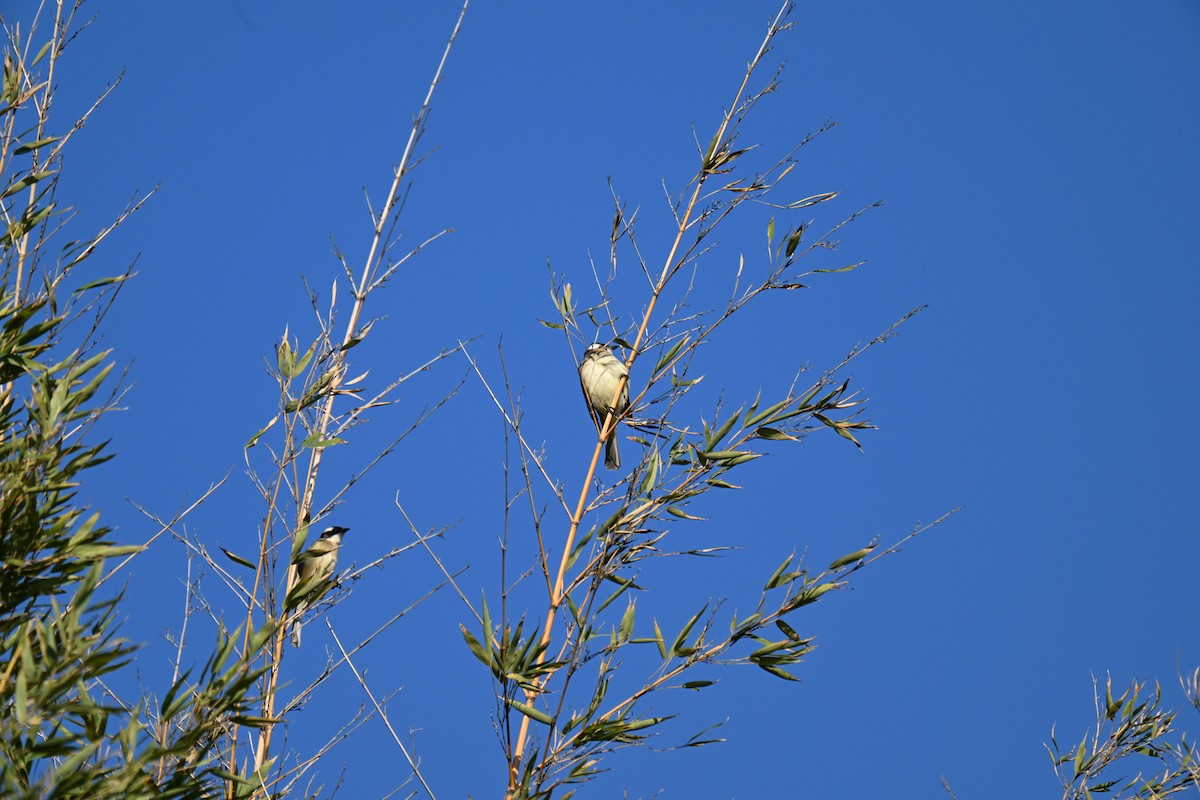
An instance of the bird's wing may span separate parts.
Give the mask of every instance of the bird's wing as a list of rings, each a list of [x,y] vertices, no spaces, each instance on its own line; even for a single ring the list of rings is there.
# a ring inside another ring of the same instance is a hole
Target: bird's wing
[[[578,373],[581,390],[585,399],[585,404],[598,432],[600,431],[603,420],[599,419],[596,410],[593,405],[591,396],[589,393],[583,377],[584,369],[589,367],[594,368],[594,363],[585,358],[579,367]]]

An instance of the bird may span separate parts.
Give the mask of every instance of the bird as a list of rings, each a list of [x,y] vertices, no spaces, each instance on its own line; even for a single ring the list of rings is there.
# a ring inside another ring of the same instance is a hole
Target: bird
[[[628,369],[607,345],[596,343],[587,348],[579,368],[580,381],[590,414],[599,433],[603,433],[603,428],[606,418],[611,410],[613,423],[606,443],[605,466],[611,470],[619,469],[620,463],[616,432],[616,422],[629,406],[629,387],[626,379],[615,405],[611,405],[617,394],[617,386],[622,377],[628,377]]]
[[[338,552],[342,537],[350,529],[340,526],[330,526],[323,531],[318,538],[297,560],[297,579],[293,591],[301,586],[306,596],[332,577],[337,565]],[[301,639],[301,617],[307,609],[309,604],[307,600],[301,600],[297,605],[291,629],[291,642],[296,647],[300,647]]]

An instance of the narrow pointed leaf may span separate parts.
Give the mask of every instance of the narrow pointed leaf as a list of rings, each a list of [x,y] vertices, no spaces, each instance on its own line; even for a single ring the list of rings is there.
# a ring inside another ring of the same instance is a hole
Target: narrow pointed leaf
[[[254,563],[242,557],[235,554],[226,548],[219,546],[221,550],[229,559],[238,564],[246,567],[252,570],[256,568]]]

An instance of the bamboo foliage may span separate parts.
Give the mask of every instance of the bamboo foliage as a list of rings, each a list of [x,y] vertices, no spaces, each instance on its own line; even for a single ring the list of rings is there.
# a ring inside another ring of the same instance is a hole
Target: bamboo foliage
[[[248,715],[258,671],[235,655],[227,638],[217,643],[197,674],[180,674],[166,686],[156,711],[123,700],[106,689],[105,678],[128,668],[137,648],[119,635],[121,595],[102,592],[108,559],[134,555],[141,547],[115,544],[111,530],[75,494],[91,469],[112,457],[107,442],[95,440],[95,424],[114,409],[120,391],[112,379],[112,354],[96,346],[96,333],[115,294],[132,272],[99,277],[90,270],[97,247],[147,200],[137,198],[97,234],[74,240],[73,211],[59,200],[57,189],[65,150],[113,86],[88,110],[66,125],[54,113],[54,73],[76,31],[78,6],[59,2],[26,28],[4,21],[4,69],[0,100],[0,257],[4,273],[0,288],[0,795],[11,798],[75,798],[206,797],[221,780],[209,748],[228,719],[254,723]],[[245,632],[254,640],[264,640],[270,629]]]
[[[856,446],[871,423],[863,418],[864,398],[839,372],[866,350],[887,340],[918,308],[805,385],[798,380],[779,396],[720,403],[707,419],[689,420],[695,388],[712,374],[699,374],[702,350],[764,295],[804,288],[824,274],[850,272],[860,264],[807,267],[817,252],[837,251],[837,236],[861,211],[815,235],[808,213],[838,196],[830,190],[785,198],[801,149],[827,128],[810,135],[776,159],[762,159],[755,146],[740,143],[743,124],[778,86],[779,73],[761,81],[766,56],[790,24],[791,2],[783,4],[746,68],[714,132],[698,139],[696,175],[670,202],[672,237],[656,269],[639,239],[639,218],[615,192],[608,280],[595,276],[598,298],[586,304],[572,282],[556,279],[550,291],[556,314],[541,324],[564,335],[569,345],[605,338],[622,352],[630,375],[619,382],[613,405],[629,381],[630,408],[623,419],[604,418],[577,497],[568,495],[523,434],[520,410],[497,401],[518,444],[522,482],[516,494],[528,496],[537,550],[524,574],[545,581],[545,615],[537,624],[507,616],[514,585],[501,587],[500,619],[492,619],[486,600],[475,614],[483,622],[477,631],[461,627],[468,648],[490,672],[496,684],[498,731],[509,768],[508,798],[569,797],[574,786],[592,778],[612,751],[646,743],[669,718],[654,711],[653,697],[671,689],[698,692],[713,684],[712,667],[745,664],[787,681],[813,648],[813,637],[803,634],[802,609],[848,584],[852,575],[931,527],[920,526],[890,545],[871,537],[861,548],[817,570],[791,555],[765,580],[751,614],[724,615],[720,598],[712,598],[680,623],[670,625],[649,609],[643,592],[652,576],[651,558],[717,555],[724,547],[671,551],[672,531],[701,520],[705,495],[714,490],[738,490],[734,472],[778,447],[826,430]],[[724,276],[730,286],[726,304],[711,313],[695,312],[691,300],[701,281],[714,281],[720,256],[712,242],[715,230],[752,209],[770,208],[765,262],[756,266],[742,255]],[[611,486],[596,478],[596,467],[606,439],[629,427],[641,458]],[[631,255],[634,275],[648,290],[639,317],[628,323],[611,309],[630,304],[616,275],[617,260]],[[557,534],[536,499],[545,484],[553,495],[546,508],[563,508],[563,533]],[[680,744],[698,747],[717,741],[702,730]],[[507,533],[502,554],[513,558]]]
[[[0,315],[0,698],[0,793],[7,797],[259,797],[317,793],[316,768],[325,754],[375,713],[387,719],[383,707],[351,716],[314,755],[286,752],[274,733],[337,669],[348,666],[371,695],[351,658],[410,608],[394,615],[307,686],[286,688],[281,679],[286,625],[302,607],[326,607],[345,597],[344,585],[415,545],[397,546],[383,557],[322,585],[296,585],[296,565],[303,557],[311,527],[339,504],[356,481],[376,466],[455,392],[427,406],[395,440],[364,460],[349,481],[328,490],[318,478],[325,450],[347,443],[370,411],[391,405],[397,387],[455,352],[452,347],[379,384],[351,371],[353,350],[373,331],[367,303],[412,258],[448,230],[401,248],[398,221],[436,86],[466,10],[464,5],[380,206],[370,209],[372,234],[363,267],[356,272],[336,248],[345,282],[334,281],[325,305],[310,288],[317,335],[301,346],[285,327],[268,370],[278,386],[278,410],[245,444],[246,471],[265,502],[258,553],[211,553],[204,540],[181,527],[187,515],[221,486],[218,481],[192,506],[168,520],[142,508],[159,530],[146,544],[169,532],[190,554],[181,632],[167,636],[176,649],[173,676],[163,691],[144,686],[142,702],[130,702],[106,689],[104,676],[130,667],[135,647],[119,637],[115,619],[121,596],[105,596],[98,590],[145,548],[113,544],[110,530],[75,500],[73,489],[84,472],[110,458],[106,444],[89,441],[95,422],[117,407],[110,354],[93,344],[105,310],[131,272],[87,281],[82,271],[100,243],[148,198],[137,199],[96,236],[60,244],[71,210],[57,206],[56,189],[64,148],[101,102],[64,129],[55,129],[51,113],[55,66],[82,26],[76,18],[80,5],[60,1],[27,31],[7,23],[0,125],[4,278]],[[193,562],[202,563],[241,607],[241,624],[226,623],[226,600],[191,574]],[[195,614],[204,614],[216,633],[215,643],[197,641]],[[188,670],[184,653],[200,652],[200,664]],[[413,759],[410,781],[423,781]]]
[[[1082,737],[1077,745],[1060,746],[1053,730],[1047,750],[1062,788],[1062,800],[1089,800],[1098,796],[1136,800],[1156,800],[1185,792],[1192,795],[1200,786],[1200,751],[1183,736],[1176,737],[1176,712],[1162,708],[1162,689],[1156,684],[1151,695],[1145,681],[1134,681],[1119,696],[1114,696],[1111,675],[1106,679],[1103,695],[1099,690],[1099,681],[1095,682],[1096,723],[1093,729]],[[1184,682],[1185,690],[1199,710],[1200,669]]]
[[[336,242],[333,249],[342,275],[332,282],[326,298],[310,286],[307,290],[316,325],[315,336],[302,343],[286,326],[268,362],[268,371],[278,390],[276,412],[245,442],[245,468],[263,503],[257,554],[224,553],[239,572],[227,580],[242,606],[245,632],[264,625],[273,631],[268,641],[242,635],[237,652],[257,670],[260,706],[252,727],[254,746],[248,754],[239,750],[246,738],[235,720],[223,736],[222,760],[229,776],[225,796],[265,797],[310,786],[321,757],[374,713],[388,720],[382,707],[356,714],[336,728],[315,756],[279,752],[274,731],[336,670],[349,666],[369,697],[375,697],[353,665],[352,656],[405,613],[394,615],[370,636],[343,653],[313,682],[284,695],[283,663],[300,655],[285,646],[286,630],[302,613],[322,612],[345,598],[348,586],[366,572],[415,545],[398,546],[372,563],[352,570],[342,561],[339,575],[328,581],[298,583],[298,566],[330,515],[363,476],[376,467],[455,393],[454,389],[426,408],[391,442],[361,461],[350,478],[331,488],[320,477],[327,450],[350,444],[356,428],[366,423],[369,412],[393,405],[398,387],[458,351],[453,346],[378,384],[367,367],[354,368],[355,349],[371,335],[377,320],[369,316],[369,304],[405,264],[450,230],[440,230],[414,245],[403,244],[398,225],[435,92],[468,7],[464,3],[422,104],[416,115],[382,203],[369,207],[371,234],[364,263],[356,270]],[[198,542],[188,543],[212,567],[218,566]],[[410,757],[411,780],[423,782],[415,760]]]
[[[778,86],[779,72],[763,77],[771,47],[790,25],[790,1],[774,17],[712,133],[696,137],[696,173],[668,202],[670,238],[653,258],[640,233],[646,223],[614,189],[608,276],[594,275],[595,292],[552,275],[552,314],[541,323],[575,352],[600,338],[612,344],[628,366],[629,410],[603,419],[576,495],[533,445],[514,393],[488,390],[503,418],[519,476],[505,509],[501,587],[470,603],[424,534],[416,537],[365,566],[343,560],[331,580],[297,581],[306,550],[358,483],[457,391],[429,402],[392,440],[361,456],[359,430],[375,411],[394,406],[398,387],[460,352],[482,380],[483,372],[463,341],[380,380],[356,349],[375,331],[378,294],[407,262],[448,231],[402,243],[399,221],[434,95],[468,6],[462,8],[381,201],[369,204],[370,232],[361,262],[334,248],[340,275],[308,291],[313,322],[287,324],[266,360],[275,399],[243,446],[245,470],[261,501],[254,546],[214,551],[181,521],[221,485],[169,519],[143,509],[158,531],[145,544],[170,533],[188,552],[182,629],[167,639],[176,649],[171,676],[130,699],[113,690],[115,678],[137,670],[138,647],[121,636],[124,596],[106,583],[132,565],[145,546],[120,544],[100,515],[81,502],[77,488],[114,453],[95,429],[122,397],[113,354],[97,345],[106,310],[133,272],[93,271],[100,245],[154,193],[136,197],[97,233],[80,238],[57,188],[66,150],[120,80],[106,88],[91,107],[64,124],[53,110],[56,70],[82,27],[78,3],[56,0],[25,28],[5,20],[0,96],[0,698],[0,796],[16,798],[255,798],[323,795],[322,760],[370,719],[379,719],[407,763],[401,785],[410,795],[436,796],[378,691],[355,662],[362,650],[431,594],[450,585],[468,605],[473,619],[459,627],[467,658],[475,658],[495,689],[494,721],[507,767],[508,798],[566,798],[612,765],[612,754],[627,747],[702,747],[722,740],[713,729],[670,724],[679,709],[738,665],[792,684],[816,646],[806,610],[850,585],[858,573],[948,517],[891,538],[864,536],[860,548],[825,561],[798,547],[752,587],[720,586],[751,600],[734,605],[714,594],[681,613],[649,595],[663,559],[716,557],[730,547],[680,545],[679,532],[703,523],[711,492],[739,492],[755,478],[748,464],[821,435],[858,447],[871,427],[862,392],[843,373],[865,351],[887,341],[916,309],[812,378],[801,368],[787,388],[737,399],[705,393],[723,375],[707,349],[768,295],[789,295],[860,266],[838,261],[838,237],[861,211],[821,228],[808,214],[825,214],[838,194],[823,187],[792,189],[804,147],[828,125],[774,157],[743,141],[744,127]],[[1047,746],[1065,797],[1165,797],[1200,785],[1195,748],[1175,733],[1176,717],[1139,681],[1115,697],[1110,682],[1097,698],[1097,725],[1076,744]],[[286,661],[320,655],[287,647],[285,631],[300,613],[320,618],[378,565],[418,546],[433,557],[446,578],[356,642],[346,642],[327,617],[333,645],[323,670],[307,685],[291,684]],[[290,751],[283,727],[335,674],[349,670],[366,699],[311,752]],[[714,232],[755,213],[763,215],[765,253],[733,259],[715,245]],[[624,473],[597,474],[599,458],[609,436],[619,436],[629,456]],[[729,292],[715,311],[696,310],[715,284]],[[336,457],[351,475],[334,484],[323,466]],[[631,261],[639,292],[617,277],[617,262]],[[1190,700],[1200,709],[1199,671],[1183,681]],[[517,504],[528,504],[529,531],[514,524]]]

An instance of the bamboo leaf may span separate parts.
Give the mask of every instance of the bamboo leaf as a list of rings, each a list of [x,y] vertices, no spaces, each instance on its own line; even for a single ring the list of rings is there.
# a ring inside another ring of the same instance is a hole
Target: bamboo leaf
[[[730,431],[743,411],[740,407],[739,410],[728,416],[724,422],[706,438],[706,450],[711,451],[721,442]]]
[[[799,226],[788,239],[785,249],[785,256],[789,258],[793,255],[799,244],[804,231],[804,226]]]
[[[25,176],[16,181],[10,186],[0,195],[0,199],[6,198],[54,174],[54,171],[39,171]]]
[[[256,569],[255,564],[248,560],[235,554],[226,548],[219,546],[221,550],[229,559],[238,564],[246,567],[252,570]]]
[[[763,454],[746,451],[712,451],[701,454],[705,459],[718,462],[725,467],[731,467],[752,460],[762,457]]]
[[[57,141],[62,137],[52,136],[44,138],[40,139],[24,144],[18,146],[12,152],[13,155],[20,155],[34,151],[44,146]]]
[[[831,582],[827,582],[814,587],[806,588],[796,595],[791,601],[794,607],[798,607],[809,604],[816,601],[827,592],[838,587],[838,584]]]
[[[36,66],[51,48],[54,43],[54,39],[51,39],[42,46],[30,64],[32,66]]]
[[[747,413],[747,418],[744,423],[744,427],[752,427],[767,419],[788,405],[789,400],[785,399],[774,404],[756,414]]]
[[[280,415],[276,414],[267,424],[246,442],[243,449],[248,449],[255,446],[257,442],[278,420]]]
[[[791,203],[786,207],[790,210],[796,210],[815,205],[832,199],[838,196],[838,192],[828,192],[817,194]]]
[[[829,567],[830,571],[836,570],[847,565],[863,559],[875,549],[876,545],[872,545],[841,557],[832,562]]]
[[[490,650],[485,650],[484,646],[478,640],[465,626],[459,623],[460,631],[468,647],[478,660],[486,666],[494,669],[496,665],[495,661]]]
[[[506,703],[524,715],[536,721],[547,725],[551,725],[552,721],[550,716],[544,712],[520,701],[510,698],[505,698]]]
[[[347,443],[346,439],[338,437],[323,438],[319,432],[314,432],[305,438],[300,445],[303,448],[308,448],[319,449]]]
[[[705,482],[709,485],[719,488],[737,489],[741,489],[742,487],[727,482],[718,478],[708,478]]]
[[[811,271],[814,273],[842,273],[851,271],[867,262],[864,261],[838,268],[824,269],[815,269]]]
[[[785,680],[798,682],[799,679],[785,670],[772,664],[760,663],[758,666],[769,673]]]
[[[661,356],[652,373],[657,374],[669,365],[680,351],[690,340],[690,336],[684,336],[675,343],[672,348]]]
[[[789,567],[794,556],[794,552],[786,558],[777,568],[768,580],[764,586],[764,591],[776,588],[782,584],[781,579],[784,573]]]
[[[796,643],[803,643],[805,642],[791,626],[787,622],[782,619],[776,619],[775,623],[777,627],[782,632],[791,640]]]
[[[681,651],[686,639],[693,627],[707,609],[707,602],[688,622],[680,632],[674,641],[670,649],[673,655],[682,655]]]
[[[621,620],[618,633],[618,637],[620,641],[627,641],[629,640],[633,630],[635,615],[635,600],[631,597],[626,610]]]
[[[125,282],[132,275],[128,274],[116,276],[111,276],[94,280],[86,283],[74,290],[72,294],[78,294],[98,288],[106,286]]]

